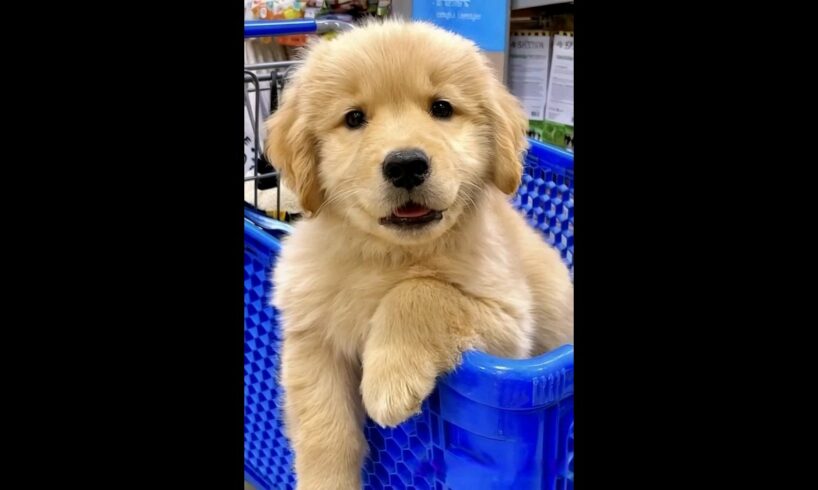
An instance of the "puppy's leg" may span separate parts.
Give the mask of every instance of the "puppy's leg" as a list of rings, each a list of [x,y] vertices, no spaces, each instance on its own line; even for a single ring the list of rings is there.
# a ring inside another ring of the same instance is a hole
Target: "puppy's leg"
[[[534,348],[532,354],[537,355],[550,351],[565,344],[573,343],[574,294],[569,272],[554,249],[549,249],[544,253],[532,253],[526,260],[525,270],[527,271],[533,302],[532,311],[535,323]],[[529,250],[538,251],[538,249],[531,246]]]
[[[360,476],[362,461],[366,446],[362,431],[363,413],[357,389],[360,378],[360,368],[335,352],[320,339],[318,334],[297,332],[285,336],[282,357],[282,384],[285,390],[285,415],[288,436],[294,451],[298,490],[356,490],[361,488]]]
[[[364,406],[370,417],[381,426],[395,426],[420,410],[421,403],[433,390],[437,376],[450,370],[459,364],[462,352],[472,348],[486,349],[495,354],[513,357],[523,357],[531,344],[516,326],[516,321],[495,305],[466,296],[454,287],[434,279],[420,278],[403,281],[384,296],[371,321],[371,327],[362,356],[363,369],[361,390]]]

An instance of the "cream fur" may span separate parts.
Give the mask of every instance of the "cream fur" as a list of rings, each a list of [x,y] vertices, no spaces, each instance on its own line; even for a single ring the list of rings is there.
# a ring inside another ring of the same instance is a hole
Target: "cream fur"
[[[524,358],[573,341],[573,291],[568,272],[559,257],[507,202],[519,184],[527,123],[519,104],[494,77],[484,58],[470,41],[429,25],[391,21],[355,29],[333,40],[314,44],[284,94],[281,108],[269,121],[268,154],[311,217],[298,222],[284,244],[274,275],[275,305],[280,311],[284,335],[281,381],[286,393],[285,416],[300,490],[360,488],[360,467],[367,447],[361,431],[365,413],[380,425],[395,426],[414,414],[433,389],[438,376],[456,367],[466,349],[479,349],[503,357]],[[410,196],[430,208],[445,209],[442,220],[419,231],[394,230],[378,223],[407,197],[384,181],[380,167],[387,152],[405,147],[422,148],[431,158],[431,177]],[[456,112],[450,120],[435,119],[428,113],[431,101],[441,98],[450,101]],[[343,116],[354,107],[365,111],[369,122],[362,128],[348,129]]]

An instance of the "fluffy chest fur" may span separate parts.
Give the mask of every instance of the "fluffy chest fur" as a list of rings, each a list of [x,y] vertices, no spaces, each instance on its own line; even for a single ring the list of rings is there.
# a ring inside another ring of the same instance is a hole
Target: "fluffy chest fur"
[[[427,250],[400,250],[393,246],[384,246],[370,238],[354,236],[330,219],[323,221],[319,218],[299,223],[295,231],[286,241],[274,276],[275,290],[274,304],[282,311],[285,334],[308,330],[321,335],[326,342],[349,358],[358,358],[367,335],[370,320],[384,295],[402,281],[417,277],[430,277],[454,286],[466,295],[497,305],[518,323],[508,327],[528,334],[532,328],[531,295],[521,263],[514,257],[513,234],[506,223],[491,213],[484,213],[448,239]],[[501,201],[499,206],[509,206]]]

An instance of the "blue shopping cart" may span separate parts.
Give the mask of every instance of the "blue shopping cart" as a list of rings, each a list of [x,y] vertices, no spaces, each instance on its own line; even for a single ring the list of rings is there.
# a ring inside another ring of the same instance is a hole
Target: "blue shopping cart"
[[[422,413],[391,429],[383,429],[369,420],[364,428],[370,451],[362,472],[365,489],[466,490],[573,490],[573,346],[565,346],[541,356],[525,360],[506,360],[478,352],[467,352],[460,368],[440,379],[434,393],[424,402]],[[290,227],[247,204],[245,211],[244,296],[245,308],[245,472],[247,480],[264,490],[289,490],[295,488],[292,453],[284,433],[278,377],[281,338],[275,309],[270,306],[271,276],[283,237],[290,231]],[[554,245],[573,272],[573,154],[532,140],[522,182],[513,202],[532,224]],[[314,32],[340,26],[313,21],[246,23],[246,37]],[[272,91],[278,74],[272,74]]]

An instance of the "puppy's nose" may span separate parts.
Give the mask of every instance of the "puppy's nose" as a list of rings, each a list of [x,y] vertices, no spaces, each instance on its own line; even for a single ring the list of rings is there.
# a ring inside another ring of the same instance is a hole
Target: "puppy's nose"
[[[386,156],[383,165],[383,171],[384,177],[396,187],[409,190],[422,184],[428,175],[429,171],[428,158],[424,152],[418,149],[411,149],[395,151],[390,153]]]

